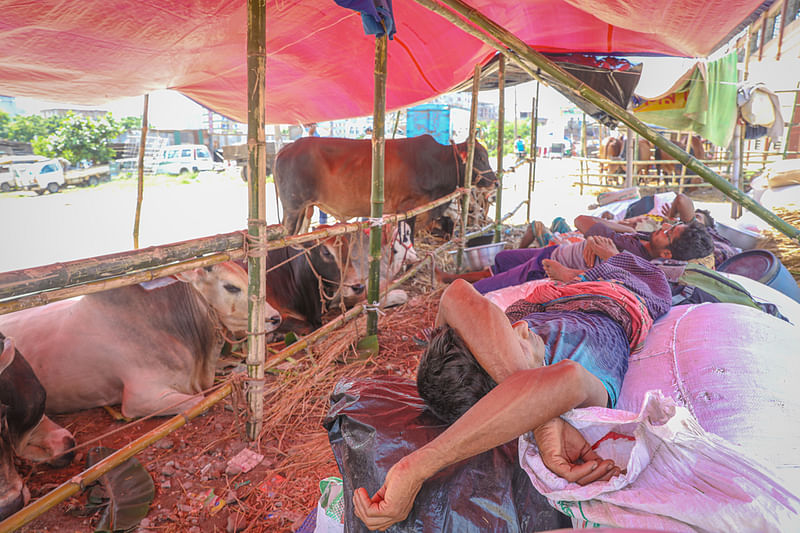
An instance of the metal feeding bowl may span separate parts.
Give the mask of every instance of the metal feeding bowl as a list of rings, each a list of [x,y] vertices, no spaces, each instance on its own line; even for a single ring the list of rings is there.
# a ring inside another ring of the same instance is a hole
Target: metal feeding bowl
[[[503,250],[505,245],[505,240],[501,242],[472,247],[464,249],[464,256],[465,266],[467,270],[472,271],[482,270],[494,264],[495,257],[499,251]],[[457,254],[457,251],[450,251],[449,254]]]
[[[756,248],[759,242],[762,238],[762,235],[743,228],[732,227],[717,221],[715,225],[718,232],[735,246],[743,250],[748,250]]]

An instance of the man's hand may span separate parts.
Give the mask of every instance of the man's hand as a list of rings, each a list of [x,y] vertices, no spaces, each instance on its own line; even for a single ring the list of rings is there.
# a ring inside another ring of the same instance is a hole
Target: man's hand
[[[666,219],[670,220],[674,220],[675,214],[672,209],[673,205],[672,203],[667,203],[662,206],[661,211],[662,216]]]
[[[619,252],[614,243],[610,238],[601,236],[592,236],[587,238],[583,253],[584,261],[590,269],[595,263],[595,257],[598,257],[602,260],[606,260],[613,256],[618,254]]]
[[[622,472],[611,460],[603,460],[591,447],[578,430],[559,417],[557,417],[534,429],[534,436],[545,466],[554,473],[568,481],[584,485],[598,480],[606,481]]]
[[[357,488],[353,495],[353,503],[356,516],[371,530],[378,530],[383,531],[392,525],[405,519],[409,513],[422,484],[411,471],[405,458],[394,465],[388,472],[383,485],[371,499],[365,488]]]

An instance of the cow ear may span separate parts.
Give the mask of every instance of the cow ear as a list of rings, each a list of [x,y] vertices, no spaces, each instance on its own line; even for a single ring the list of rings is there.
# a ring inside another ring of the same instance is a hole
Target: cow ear
[[[206,271],[202,268],[197,268],[188,270],[175,274],[175,278],[182,282],[189,283],[197,282],[201,279],[206,275]]]
[[[9,366],[12,364],[16,353],[15,344],[13,338],[7,337],[3,340],[2,349],[2,354],[0,354],[0,374]]]

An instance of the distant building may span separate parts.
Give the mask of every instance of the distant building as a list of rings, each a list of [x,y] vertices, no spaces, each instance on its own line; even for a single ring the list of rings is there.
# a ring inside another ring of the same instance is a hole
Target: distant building
[[[201,130],[206,132],[205,141],[198,144],[207,144],[212,150],[223,146],[239,144],[246,142],[247,134],[247,124],[237,122],[210,110],[205,110],[202,115],[201,122]]]
[[[0,96],[0,111],[7,113],[11,116],[22,114],[22,109],[16,106],[16,101],[15,97],[7,96]]]
[[[94,119],[103,117],[110,112],[109,111],[100,109],[90,109],[88,110],[84,109],[62,108],[52,108],[48,109],[44,109],[39,112],[40,115],[46,118],[53,117],[64,117],[70,112],[75,115]]]

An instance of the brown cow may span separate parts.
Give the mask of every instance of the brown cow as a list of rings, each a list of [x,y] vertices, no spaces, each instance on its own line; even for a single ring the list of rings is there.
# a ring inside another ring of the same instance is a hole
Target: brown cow
[[[597,157],[602,160],[606,160],[619,159],[622,153],[624,145],[624,141],[620,138],[608,136],[601,140]],[[622,164],[600,162],[600,172],[604,174],[614,174],[621,173],[624,168]]]
[[[706,156],[703,140],[699,135],[692,134],[689,149],[689,154],[694,156],[697,160],[704,160]],[[681,163],[656,163],[657,174],[667,176],[680,175],[682,167]],[[670,136],[670,141],[685,149],[687,141],[687,134],[682,134],[678,137],[674,132]],[[658,147],[655,147],[655,160],[672,160],[675,159]],[[665,184],[671,184],[672,178],[664,177]],[[687,170],[687,175],[692,173]]]
[[[340,220],[370,216],[372,144],[370,139],[359,140],[325,137],[306,137],[297,140],[281,149],[276,158],[274,177],[284,212],[282,225],[292,234],[304,232],[308,228],[307,208],[314,205]],[[465,162],[467,154],[467,143],[448,146],[438,143],[430,134],[417,137],[387,140],[385,144],[384,213],[400,213],[448,194],[464,184]],[[494,188],[498,182],[490,166],[488,152],[477,142],[475,146],[472,183],[479,188]],[[426,221],[438,218],[448,207],[443,205],[422,215]]]

